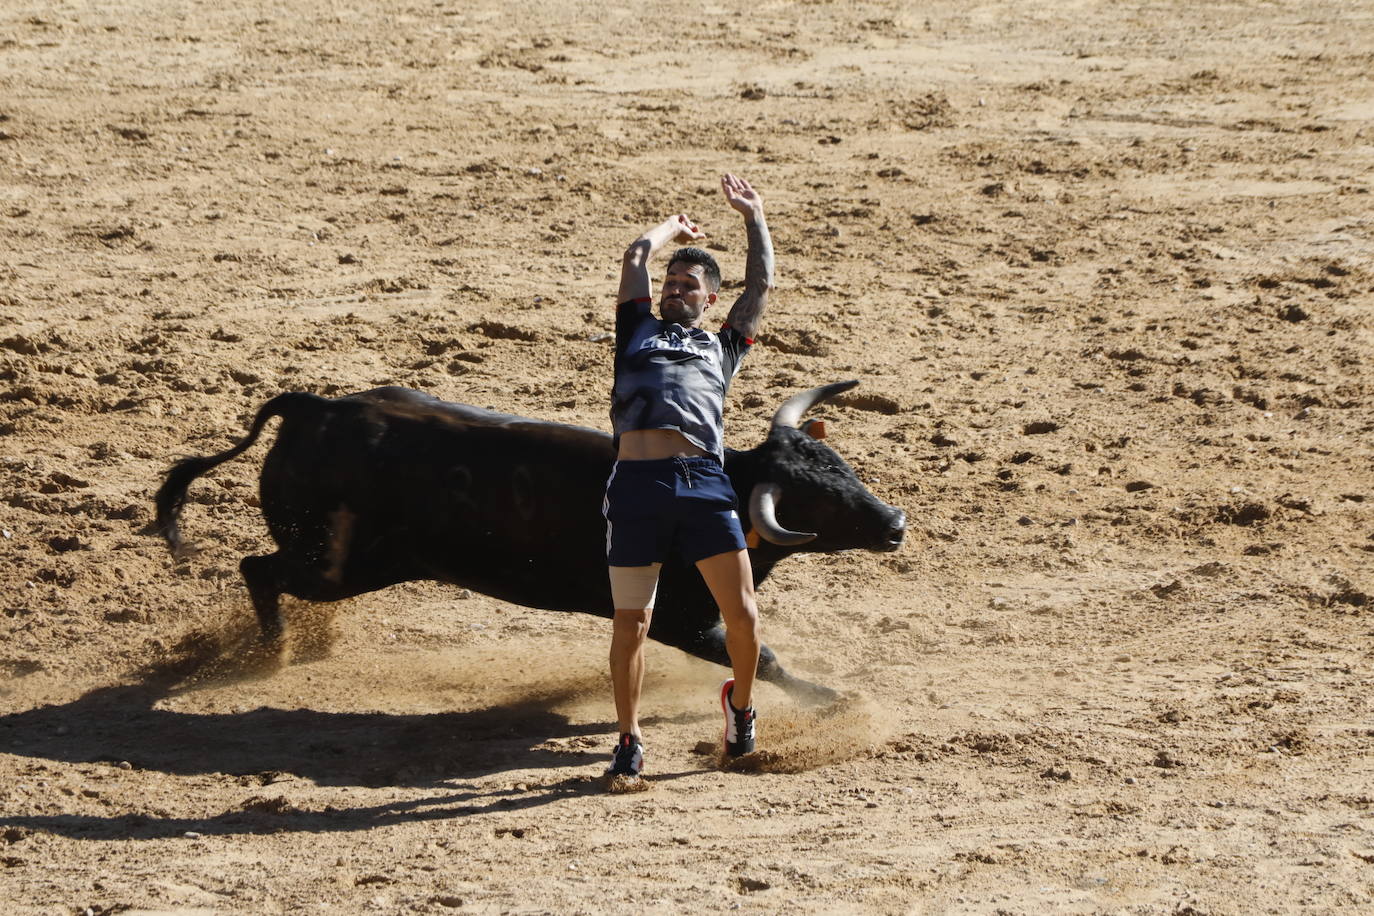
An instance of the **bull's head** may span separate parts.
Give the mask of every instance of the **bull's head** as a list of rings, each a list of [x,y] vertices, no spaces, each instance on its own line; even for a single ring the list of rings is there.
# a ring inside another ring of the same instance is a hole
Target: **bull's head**
[[[855,387],[858,381],[845,381],[815,388],[787,399],[775,414],[767,440],[755,452],[755,479],[749,499],[749,517],[755,533],[764,540],[781,547],[817,551],[831,551],[847,549],[895,550],[901,545],[905,528],[905,512],[882,502],[867,489],[849,465],[835,451],[820,441],[824,427],[816,421],[801,422],[807,411],[824,400]]]

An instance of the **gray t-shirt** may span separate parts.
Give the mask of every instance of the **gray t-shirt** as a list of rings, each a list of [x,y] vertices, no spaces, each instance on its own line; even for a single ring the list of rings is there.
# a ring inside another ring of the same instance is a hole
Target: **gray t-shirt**
[[[716,333],[665,322],[653,316],[651,299],[640,299],[620,304],[617,309],[615,370],[611,415],[616,444],[623,432],[650,429],[673,429],[723,463],[723,405],[726,391],[752,341],[727,325]]]

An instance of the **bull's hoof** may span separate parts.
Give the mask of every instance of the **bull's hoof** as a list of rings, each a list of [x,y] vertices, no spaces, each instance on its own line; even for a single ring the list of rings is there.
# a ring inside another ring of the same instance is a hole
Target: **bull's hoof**
[[[794,700],[803,705],[810,706],[819,706],[831,704],[840,699],[841,694],[833,689],[795,677],[791,677],[779,685]]]
[[[265,625],[259,621],[257,638],[260,644],[267,645],[282,645],[285,635],[285,627],[284,623]]]
[[[783,690],[793,701],[806,706],[815,706],[833,703],[841,697],[840,693],[827,687],[796,677],[782,667],[765,647],[765,654],[759,665],[758,676],[761,680],[774,684]]]
[[[287,641],[284,635],[280,632],[275,635],[269,635],[261,632],[245,646],[243,652],[266,656],[284,656],[287,650]]]
[[[276,673],[286,667],[287,663],[285,639],[280,638],[270,639],[260,634],[256,639],[242,646],[233,656],[233,664],[238,674],[242,676],[266,677]]]

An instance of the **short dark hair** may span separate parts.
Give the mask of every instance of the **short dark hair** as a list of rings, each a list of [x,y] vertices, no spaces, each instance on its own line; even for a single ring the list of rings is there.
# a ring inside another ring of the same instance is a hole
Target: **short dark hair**
[[[669,268],[675,263],[683,263],[702,266],[707,281],[708,291],[713,293],[719,290],[721,283],[721,274],[719,266],[713,256],[704,250],[694,247],[685,247],[677,250],[673,253],[668,262]]]

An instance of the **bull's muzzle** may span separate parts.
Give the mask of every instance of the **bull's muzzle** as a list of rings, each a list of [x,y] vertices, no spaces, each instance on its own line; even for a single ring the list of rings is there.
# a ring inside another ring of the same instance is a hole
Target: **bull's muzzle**
[[[906,516],[903,510],[894,508],[882,544],[879,549],[885,551],[894,551],[900,548],[903,542],[906,524]]]

